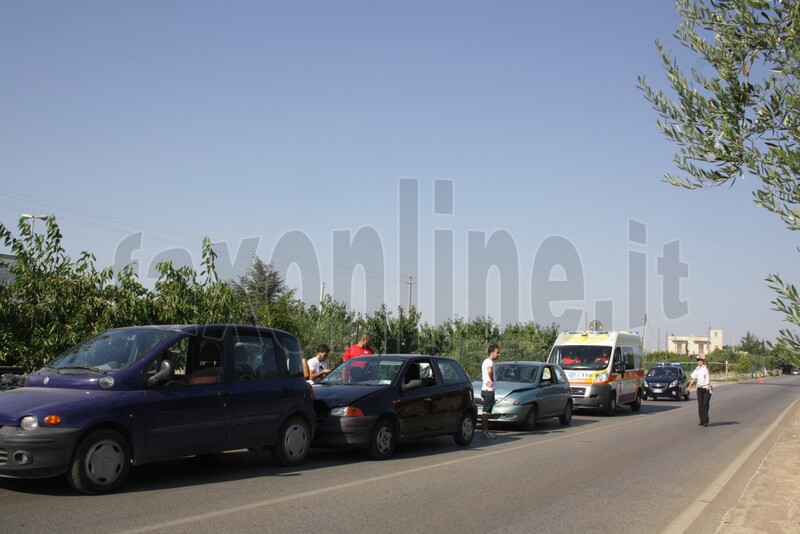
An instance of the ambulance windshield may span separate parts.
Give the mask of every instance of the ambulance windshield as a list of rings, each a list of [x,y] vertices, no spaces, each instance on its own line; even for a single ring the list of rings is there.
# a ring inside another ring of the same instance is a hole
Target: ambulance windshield
[[[567,345],[555,347],[552,352],[549,361],[559,364],[564,369],[598,370],[607,368],[611,354],[611,347],[606,346],[588,345]]]

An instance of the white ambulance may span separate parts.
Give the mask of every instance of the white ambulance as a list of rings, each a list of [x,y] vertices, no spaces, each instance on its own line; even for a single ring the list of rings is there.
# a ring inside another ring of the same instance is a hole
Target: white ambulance
[[[635,331],[570,331],[560,333],[555,342],[548,359],[550,363],[558,364],[565,372],[569,379],[574,406],[578,408],[588,408],[600,410],[609,415],[613,415],[620,404],[628,404],[633,411],[640,411],[644,385],[645,365],[642,337]]]

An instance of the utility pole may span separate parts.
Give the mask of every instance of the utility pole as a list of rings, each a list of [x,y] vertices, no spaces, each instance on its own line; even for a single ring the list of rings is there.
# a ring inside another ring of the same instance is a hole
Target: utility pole
[[[642,337],[642,343],[643,351],[646,352],[646,344],[647,324],[647,315],[645,312],[644,317],[644,321]]]
[[[408,288],[407,303],[407,307],[406,309],[407,313],[410,312],[412,303],[412,289],[414,281],[414,277],[413,276],[409,276],[407,282]]]
[[[321,306],[324,300],[325,285],[324,281],[321,282],[320,295],[320,304]]]

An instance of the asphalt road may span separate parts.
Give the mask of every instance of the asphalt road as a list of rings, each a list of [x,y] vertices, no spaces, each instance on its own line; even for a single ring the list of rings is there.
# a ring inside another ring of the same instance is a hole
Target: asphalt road
[[[577,412],[570,427],[561,427],[557,420],[541,422],[533,433],[500,428],[496,441],[477,438],[469,448],[457,447],[449,437],[399,446],[395,458],[381,462],[369,461],[359,452],[316,451],[301,469],[277,468],[266,453],[235,452],[204,460],[195,458],[134,468],[126,486],[117,494],[95,497],[76,495],[62,479],[27,481],[0,479],[0,532],[295,532],[486,532],[648,532],[714,531],[790,417],[786,410],[800,397],[800,376],[784,376],[765,381],[721,385],[712,396],[710,427],[698,426],[696,402],[646,401],[638,414],[623,406],[613,418]]]

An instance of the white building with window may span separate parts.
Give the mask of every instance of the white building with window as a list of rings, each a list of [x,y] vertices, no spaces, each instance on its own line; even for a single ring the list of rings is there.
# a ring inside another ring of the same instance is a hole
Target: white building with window
[[[705,355],[723,347],[723,333],[721,329],[709,329],[707,336],[694,336],[696,335],[683,336],[669,335],[667,339],[667,351],[680,354],[699,355]]]

